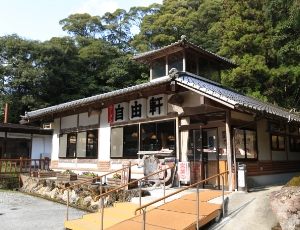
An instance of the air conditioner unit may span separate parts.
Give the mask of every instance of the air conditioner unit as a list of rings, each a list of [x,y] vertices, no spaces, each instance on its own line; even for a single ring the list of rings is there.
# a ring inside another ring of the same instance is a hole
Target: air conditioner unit
[[[44,131],[45,130],[54,129],[55,127],[55,123],[51,122],[52,123],[44,123],[43,126]]]

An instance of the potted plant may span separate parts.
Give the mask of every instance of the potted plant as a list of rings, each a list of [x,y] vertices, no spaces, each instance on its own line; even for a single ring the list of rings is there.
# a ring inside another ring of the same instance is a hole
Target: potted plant
[[[37,176],[40,178],[55,177],[56,177],[56,173],[58,173],[58,172],[51,169],[46,169],[48,170],[40,170],[37,172]]]
[[[120,186],[121,184],[121,174],[115,173],[112,178],[107,178],[107,185],[110,186]]]
[[[82,172],[81,174],[77,176],[77,180],[81,180],[83,181],[97,177],[98,177],[98,174],[97,174],[93,172]],[[96,182],[96,179],[92,181],[93,183]]]
[[[68,169],[66,170],[56,174],[57,178],[57,180],[62,181],[68,181],[77,180],[77,174],[71,170]]]

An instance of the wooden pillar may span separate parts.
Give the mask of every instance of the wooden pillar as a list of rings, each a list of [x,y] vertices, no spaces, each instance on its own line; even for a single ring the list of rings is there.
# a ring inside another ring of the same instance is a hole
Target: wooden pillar
[[[8,103],[6,103],[5,108],[4,121],[4,123],[8,123],[8,117],[9,111],[9,107]]]
[[[227,162],[229,174],[228,175],[228,187],[229,191],[231,191],[233,190],[232,179],[232,156],[232,136],[230,135],[234,135],[231,132],[231,114],[230,110],[226,110],[226,138],[227,152],[226,150],[227,156]]]
[[[176,116],[175,123],[176,121],[175,128],[176,126],[175,130],[176,134],[175,138],[176,144],[175,142],[176,146],[176,158],[180,161],[182,160],[180,156],[181,148],[180,143],[179,145],[179,140],[181,139],[179,131],[179,118],[177,117]]]

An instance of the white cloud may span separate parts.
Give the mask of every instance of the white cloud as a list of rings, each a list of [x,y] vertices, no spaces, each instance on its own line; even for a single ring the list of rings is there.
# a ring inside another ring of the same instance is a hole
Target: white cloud
[[[85,0],[87,1],[83,1],[80,6],[72,10],[71,14],[80,13],[87,13],[91,15],[92,16],[97,16],[95,15],[102,16],[107,12],[113,12],[117,9],[120,8],[118,3],[114,1],[108,0]]]

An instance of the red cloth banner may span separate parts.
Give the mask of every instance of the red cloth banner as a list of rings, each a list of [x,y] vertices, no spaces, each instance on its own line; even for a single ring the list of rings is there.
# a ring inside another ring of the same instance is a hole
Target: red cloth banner
[[[113,123],[114,121],[114,105],[110,105],[109,107],[108,105],[108,123]]]

